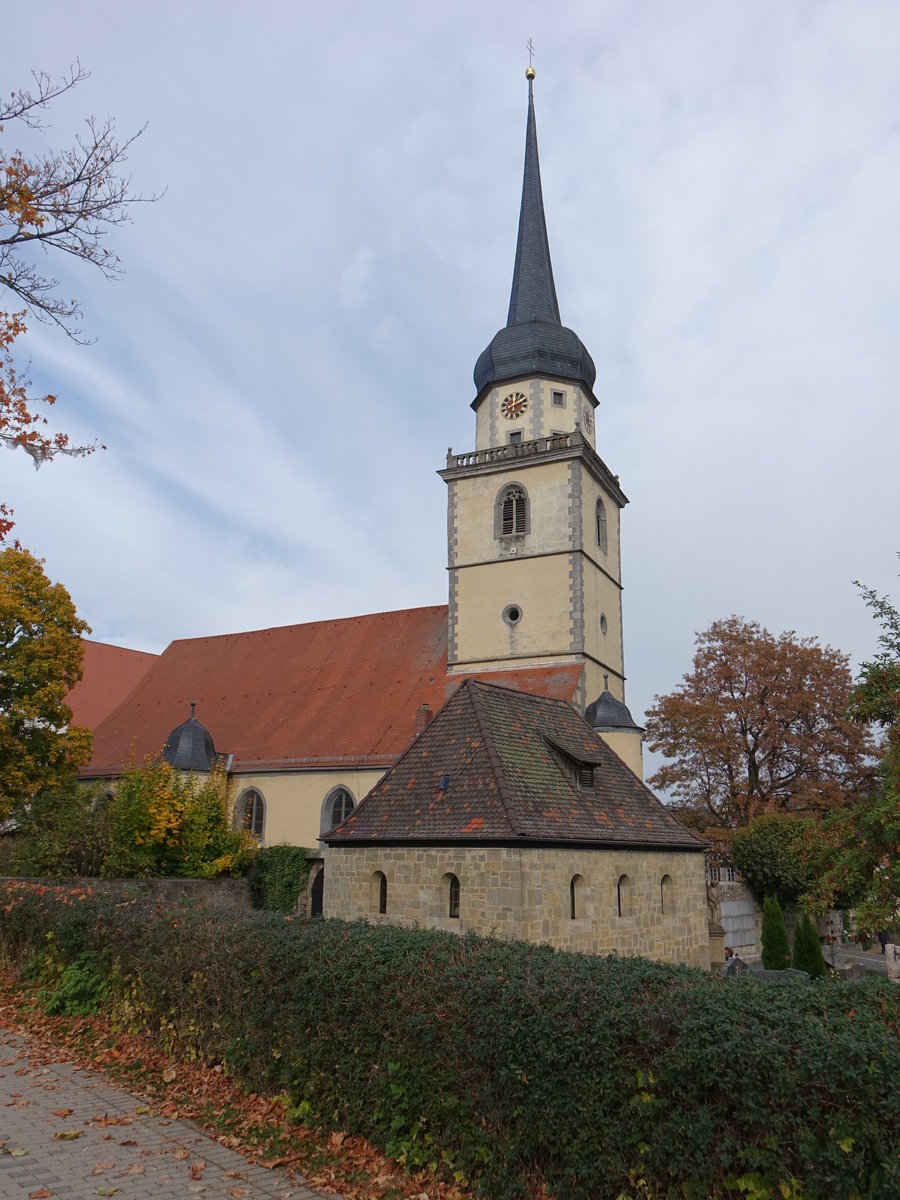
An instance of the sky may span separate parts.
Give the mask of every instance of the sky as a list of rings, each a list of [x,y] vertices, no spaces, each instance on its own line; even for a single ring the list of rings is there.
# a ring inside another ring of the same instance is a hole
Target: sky
[[[152,5],[44,0],[39,23],[23,4],[4,12],[0,87],[28,86],[32,69],[59,76],[78,58],[91,77],[53,106],[41,136],[7,127],[2,136],[30,151],[70,145],[87,115],[114,116],[121,139],[146,126],[129,155],[133,191],[164,194],[108,239],[126,272],[115,284],[75,259],[45,265],[82,304],[87,347],[33,321],[24,342],[35,391],[57,393],[53,427],[108,448],[86,460],[62,458],[36,472],[25,453],[0,451],[0,497],[15,506],[18,537],[69,590],[97,640],[159,652],[173,639],[447,602],[445,452],[474,449],[474,361],[507,317],[521,186],[527,98],[525,41],[535,43],[535,99],[546,217],[562,320],[579,334],[597,364],[597,448],[631,500],[622,517],[626,698],[637,719],[690,668],[695,633],[733,613],[841,648],[856,667],[874,652],[878,629],[852,581],[900,598],[900,491],[896,478],[900,361],[900,4],[887,0],[852,5],[834,0],[587,0],[361,4],[156,0]]]

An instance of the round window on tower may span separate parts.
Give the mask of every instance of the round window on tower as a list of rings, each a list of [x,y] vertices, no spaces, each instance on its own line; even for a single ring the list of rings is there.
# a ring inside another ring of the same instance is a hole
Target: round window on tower
[[[515,626],[521,621],[522,615],[522,607],[516,604],[510,604],[502,611],[502,619],[510,626]]]
[[[606,636],[608,628],[608,623],[607,618],[605,614],[601,614],[600,621],[600,627],[602,635]]]

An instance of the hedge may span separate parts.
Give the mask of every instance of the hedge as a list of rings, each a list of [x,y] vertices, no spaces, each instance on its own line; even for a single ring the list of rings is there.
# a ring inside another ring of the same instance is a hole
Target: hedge
[[[615,957],[601,958],[476,937],[320,920],[299,921],[269,913],[152,908],[136,900],[119,904],[83,893],[18,884],[0,892],[0,940],[10,961],[36,969],[61,971],[92,962],[118,1015],[226,1067],[251,1090],[286,1091],[303,1121],[366,1136],[412,1166],[431,1164],[498,1200],[519,1197],[538,1179],[556,1200],[634,1197],[883,1198],[900,1195],[900,998],[891,984],[875,977],[853,982],[716,978],[688,968]]]

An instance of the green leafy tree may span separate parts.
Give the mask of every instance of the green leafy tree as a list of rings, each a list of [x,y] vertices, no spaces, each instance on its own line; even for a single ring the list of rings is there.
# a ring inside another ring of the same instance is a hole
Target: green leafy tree
[[[14,867],[17,874],[52,878],[67,878],[75,876],[99,876],[109,851],[109,834],[104,787],[100,784],[85,786],[72,779],[64,782],[54,789],[41,792],[19,818],[15,845]]]
[[[881,729],[881,760],[877,777],[852,805],[825,822],[817,842],[825,847],[825,866],[810,893],[809,901],[817,913],[832,908],[853,908],[857,934],[870,939],[877,931],[895,925],[900,904],[900,614],[888,598],[858,584],[868,607],[872,609],[881,626],[876,657],[863,664],[849,709],[860,723],[870,723]]]
[[[670,793],[700,827],[740,828],[763,813],[788,811],[811,814],[838,809],[869,777],[871,745],[865,728],[846,714],[854,686],[846,654],[790,632],[775,636],[755,622],[734,616],[717,622],[697,637],[693,667],[673,693],[657,697],[647,716],[648,746],[670,760],[649,779],[650,785]]]
[[[91,631],[85,622],[79,619],[69,594],[61,584],[50,583],[42,568],[42,562],[23,549],[7,548],[0,552],[0,819],[24,809],[43,791],[53,791],[70,779],[90,757],[92,742],[88,729],[69,725],[72,714],[65,701],[69,691],[81,677],[83,656],[82,635]]]
[[[825,977],[827,973],[826,964],[816,929],[808,913],[804,912],[799,920],[795,934],[792,964],[796,969],[804,971],[812,977]]]
[[[162,760],[144,767],[128,767],[117,783],[108,810],[110,849],[102,870],[103,875],[132,877],[179,876],[191,878],[212,878],[225,874],[241,874],[252,860],[256,845],[248,833],[233,828],[225,774],[219,771],[204,777],[179,772]]]
[[[790,965],[790,957],[787,933],[783,914],[777,899],[771,895],[764,899],[761,933],[763,967],[772,970],[784,970]]]
[[[760,899],[770,894],[777,898],[782,907],[793,907],[809,891],[813,881],[812,867],[806,853],[807,834],[816,828],[817,822],[811,819],[803,819],[784,812],[760,816],[749,825],[736,831],[730,840],[729,851],[730,860]]]

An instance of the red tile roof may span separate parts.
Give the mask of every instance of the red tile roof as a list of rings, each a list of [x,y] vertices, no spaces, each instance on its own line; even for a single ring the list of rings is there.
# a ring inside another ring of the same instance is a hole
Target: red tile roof
[[[72,724],[94,729],[119,705],[159,657],[155,654],[137,651],[96,641],[84,640],[83,677],[68,694],[66,702],[72,711]]]
[[[706,843],[682,826],[568,703],[472,680],[465,682],[442,711],[340,827],[323,838],[329,844],[534,844],[651,847],[701,852]],[[592,786],[578,784],[578,767],[593,768]]]
[[[342,765],[387,766],[395,761],[416,734],[418,715],[424,703],[437,713],[462,678],[447,675],[447,607],[434,606],[212,637],[175,641],[163,652],[125,701],[94,729],[94,755],[85,776],[115,775],[132,759],[139,762],[160,752],[171,730],[190,715],[190,701],[197,700],[196,716],[211,732],[217,752],[234,755],[232,771],[281,770]],[[580,662],[502,671],[504,682],[567,701],[572,699],[582,672]]]

